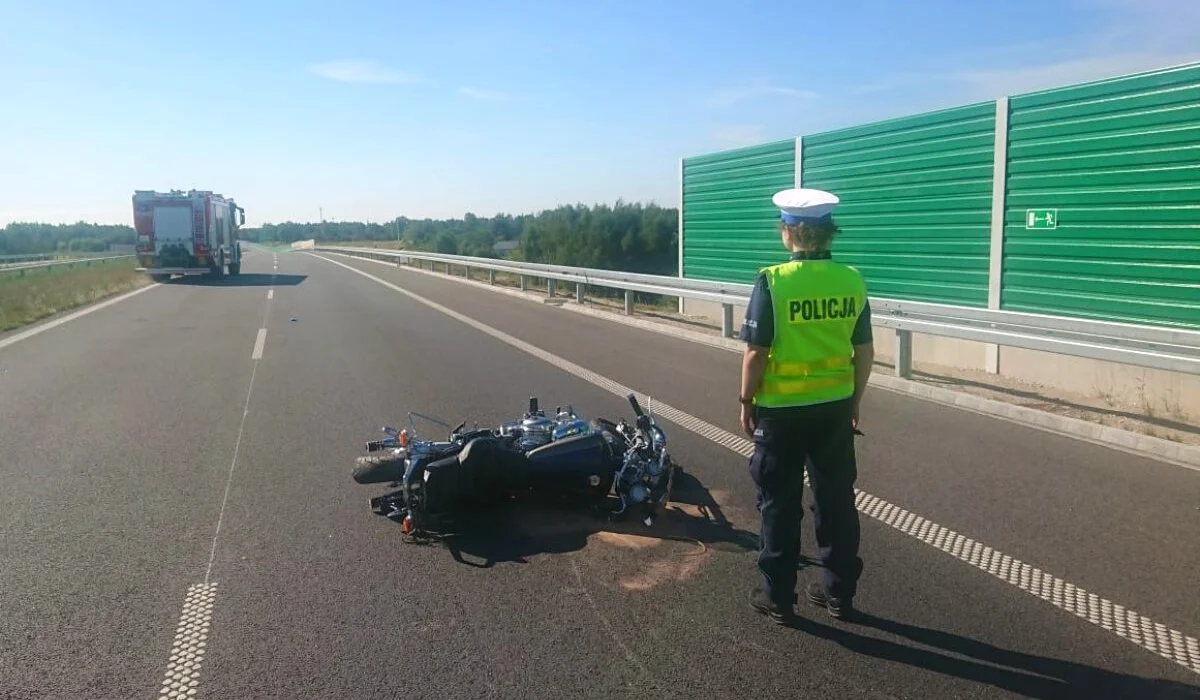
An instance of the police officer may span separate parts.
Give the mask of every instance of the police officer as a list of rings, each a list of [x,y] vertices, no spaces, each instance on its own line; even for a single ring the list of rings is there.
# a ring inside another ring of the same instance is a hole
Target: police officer
[[[851,614],[863,563],[858,555],[860,532],[854,493],[857,472],[854,444],[861,399],[872,367],[874,351],[865,283],[857,269],[833,260],[829,249],[837,229],[831,214],[839,199],[825,191],[796,188],[777,193],[772,200],[781,211],[781,239],[791,254],[790,260],[760,270],[739,338],[748,344],[743,357],[740,393],[742,429],[754,438],[755,450],[750,460],[750,474],[757,488],[761,521],[761,538],[758,565],[765,582],[752,593],[752,606],[778,623],[790,622],[794,614],[802,516],[803,477],[806,461],[814,499],[812,509],[820,559],[824,566],[823,583],[813,583],[806,590],[809,601],[825,608],[837,619]]]

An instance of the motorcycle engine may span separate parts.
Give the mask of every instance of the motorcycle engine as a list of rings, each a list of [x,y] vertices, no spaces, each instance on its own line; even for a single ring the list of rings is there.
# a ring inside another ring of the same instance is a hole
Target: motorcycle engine
[[[652,451],[632,451],[626,455],[624,464],[614,484],[614,489],[622,504],[622,512],[630,506],[642,504],[657,504],[667,495],[671,467],[667,453],[662,449]]]
[[[506,437],[516,437],[518,449],[527,452],[559,439],[587,432],[591,428],[587,422],[572,415],[561,415],[557,420],[541,415],[529,415],[521,420],[507,423],[500,426],[499,435]]]

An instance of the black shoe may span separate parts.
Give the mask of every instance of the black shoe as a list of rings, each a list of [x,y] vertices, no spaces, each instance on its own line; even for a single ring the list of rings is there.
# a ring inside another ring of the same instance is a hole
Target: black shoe
[[[769,599],[762,588],[755,588],[751,595],[751,606],[758,612],[765,615],[778,625],[790,625],[794,620],[794,610],[792,605],[779,604]]]
[[[807,588],[807,596],[809,601],[815,605],[826,608],[832,617],[839,619],[846,619],[854,614],[852,599],[842,599],[829,596],[824,590],[822,585],[818,583],[812,583]]]

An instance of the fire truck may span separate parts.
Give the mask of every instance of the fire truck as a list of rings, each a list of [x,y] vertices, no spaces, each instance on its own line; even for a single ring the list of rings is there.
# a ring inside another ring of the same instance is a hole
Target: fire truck
[[[230,275],[239,275],[242,255],[237,231],[245,222],[245,212],[233,200],[211,191],[196,190],[163,192],[136,190],[133,196],[134,226],[136,234],[136,254],[140,265],[137,269],[157,281],[165,281],[173,275],[224,275],[226,267]]]

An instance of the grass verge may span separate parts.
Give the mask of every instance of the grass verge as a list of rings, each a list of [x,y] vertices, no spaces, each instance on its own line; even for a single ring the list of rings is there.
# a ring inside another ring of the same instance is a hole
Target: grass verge
[[[0,332],[11,330],[80,306],[92,303],[113,295],[150,284],[148,277],[135,271],[135,262],[132,258],[67,266],[27,269],[22,274],[12,271],[0,274]]]

